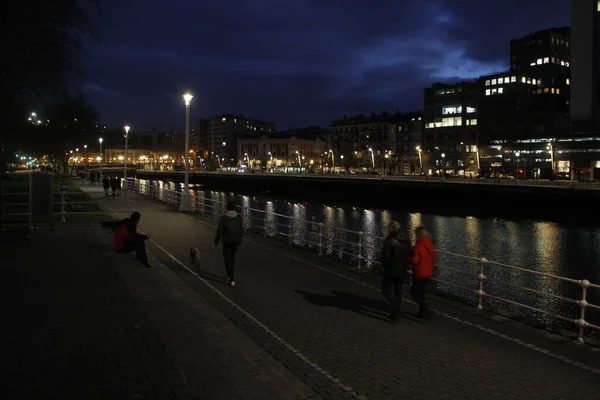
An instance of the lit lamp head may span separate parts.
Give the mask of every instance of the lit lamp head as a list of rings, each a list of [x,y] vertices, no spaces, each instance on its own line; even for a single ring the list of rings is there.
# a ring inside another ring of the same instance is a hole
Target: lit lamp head
[[[126,125],[124,128],[126,133],[127,136],[128,134],[128,133],[130,130],[130,126]]]
[[[518,157],[520,157],[520,152],[515,152],[515,156]]]
[[[86,144],[83,146],[85,150],[86,148],[87,150],[87,144]]]
[[[188,106],[190,105],[192,98],[193,100],[193,95],[187,93],[183,95],[184,101],[185,101],[185,105]]]
[[[101,136],[98,140],[101,145],[103,141],[103,139]]]

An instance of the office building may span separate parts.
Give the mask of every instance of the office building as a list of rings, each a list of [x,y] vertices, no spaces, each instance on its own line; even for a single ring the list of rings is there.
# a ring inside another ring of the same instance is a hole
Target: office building
[[[424,90],[424,122],[425,128],[423,134],[421,160],[424,173],[445,173],[457,175],[472,175],[477,173],[479,168],[477,155],[479,139],[478,111],[479,89],[477,81],[452,84],[436,83]]]
[[[600,0],[571,0],[571,58],[572,62],[571,75],[571,115],[574,120],[596,118],[600,117],[599,107],[600,93],[600,16]]]
[[[236,167],[238,163],[238,138],[243,138],[245,135],[257,133],[264,134],[269,134],[275,132],[275,125],[271,122],[263,121],[250,118],[241,115],[223,114],[207,119],[206,125],[206,137],[208,145],[207,157],[212,166],[216,166],[217,161],[222,167]]]

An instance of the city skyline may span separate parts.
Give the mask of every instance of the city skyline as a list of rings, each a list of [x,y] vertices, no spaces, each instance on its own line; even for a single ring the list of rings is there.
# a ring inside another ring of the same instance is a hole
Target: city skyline
[[[327,126],[340,116],[375,111],[405,111],[422,109],[424,88],[435,82],[450,82],[474,78],[506,69],[510,40],[542,29],[569,24],[569,0],[561,0],[557,7],[547,8],[542,1],[510,1],[501,8],[492,10],[477,2],[461,7],[455,2],[424,1],[417,6],[408,2],[377,8],[329,1],[316,3],[296,2],[279,11],[268,6],[220,4],[205,6],[190,4],[176,9],[159,3],[131,1],[113,10],[106,10],[97,22],[100,42],[89,44],[84,87],[92,103],[97,106],[101,118],[109,127],[129,123],[139,132],[156,126],[177,130],[183,127],[184,106],[181,96],[187,89],[193,93],[192,119],[232,112],[275,122],[278,130],[296,126],[315,125]]]

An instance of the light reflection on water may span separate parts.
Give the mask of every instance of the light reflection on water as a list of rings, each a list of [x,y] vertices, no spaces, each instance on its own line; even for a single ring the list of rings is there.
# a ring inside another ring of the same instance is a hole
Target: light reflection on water
[[[355,207],[336,207],[319,204],[289,203],[284,201],[266,200],[216,192],[195,192],[196,197],[216,200],[220,203],[204,202],[204,209],[220,215],[225,211],[225,201],[234,198],[249,225],[257,226],[270,237],[276,237],[278,232],[289,232],[291,244],[309,246],[315,251],[319,245],[319,223],[323,224],[322,248],[325,255],[341,258],[357,266],[359,231],[364,233],[362,250],[363,266],[371,266],[378,260],[382,239],[390,222],[397,219],[406,230],[408,237],[414,242],[414,227],[424,226],[429,230],[437,248],[441,250],[473,257],[472,261],[440,255],[438,265],[452,267],[459,271],[437,269],[436,277],[451,282],[460,282],[464,287],[476,290],[479,284],[477,277],[482,264],[476,260],[483,256],[489,260],[576,279],[586,278],[592,282],[600,282],[600,235],[598,230],[570,227],[554,223],[530,221],[519,222],[469,217],[455,217],[403,212],[394,210],[368,210]],[[559,313],[574,316],[577,307],[558,299],[540,295],[509,286],[515,285],[574,299],[580,298],[582,290],[578,286],[512,269],[495,266],[491,263],[484,266],[487,279],[484,284],[486,293],[514,301],[526,303],[540,309],[552,309]],[[474,301],[476,296],[463,289],[438,283],[442,290]],[[521,314],[528,311],[513,305],[499,302],[491,298],[484,298],[484,304],[501,305],[502,309]],[[600,290],[589,291],[588,303],[600,304]],[[175,190],[175,185],[169,182],[152,182],[153,187]],[[543,322],[553,321],[553,317],[533,312],[532,316]],[[598,313],[588,308],[590,319],[598,318]],[[291,227],[288,220],[275,214],[293,216]],[[353,232],[341,231],[333,228],[343,228]],[[497,285],[493,281],[504,282]]]

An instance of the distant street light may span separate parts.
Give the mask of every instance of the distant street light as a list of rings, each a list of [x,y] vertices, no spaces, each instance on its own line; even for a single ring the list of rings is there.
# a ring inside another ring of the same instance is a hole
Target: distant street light
[[[518,152],[515,152],[516,162],[516,167],[517,171],[516,172],[516,180],[518,185],[519,179],[519,162],[520,152],[516,151]]]
[[[126,190],[128,189],[127,178],[127,166],[128,146],[128,134],[130,130],[130,126],[126,125],[124,128],[125,132],[125,141],[124,162],[124,170],[123,187],[124,185]]]
[[[100,166],[100,179],[102,179],[102,175],[103,157],[102,148],[103,138],[101,137],[97,140],[99,141],[100,149],[100,156],[98,162],[99,160]]]
[[[87,144],[84,144],[84,157],[86,161],[84,165],[84,169],[87,170],[87,166],[88,162],[87,157]]]
[[[185,119],[185,156],[184,161],[185,165],[184,184],[181,201],[180,207],[180,211],[184,211],[188,212],[191,211],[191,199],[189,191],[189,124],[191,101],[194,97],[189,93],[185,93],[183,97],[185,104]]]

